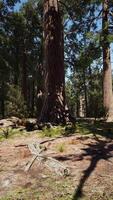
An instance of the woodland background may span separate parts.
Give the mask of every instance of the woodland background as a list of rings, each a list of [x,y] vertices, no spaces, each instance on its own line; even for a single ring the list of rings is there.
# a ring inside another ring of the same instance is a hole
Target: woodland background
[[[105,84],[103,87],[103,76],[104,72],[107,72],[104,65],[103,56],[103,49],[110,51],[111,57],[113,57],[112,47],[113,41],[113,1],[107,1],[93,0],[83,1],[63,0],[59,2],[59,8],[63,26],[64,42],[64,55],[65,77],[65,82],[66,102],[72,116],[81,117],[101,117],[105,116],[105,109],[109,110],[108,105],[105,105],[107,100],[103,101],[103,88],[107,87],[108,93],[110,93],[112,89],[108,82],[112,75],[108,76]],[[28,0],[27,2],[15,0],[4,0],[0,2],[0,80],[0,117],[3,118],[8,116],[27,117],[39,117],[40,115],[43,102],[44,68],[44,40],[43,33],[44,29],[43,18],[43,1]],[[107,19],[104,18],[103,12],[103,4],[108,4],[108,8]],[[107,65],[111,65],[112,58]],[[109,99],[109,94],[107,94],[107,95]]]

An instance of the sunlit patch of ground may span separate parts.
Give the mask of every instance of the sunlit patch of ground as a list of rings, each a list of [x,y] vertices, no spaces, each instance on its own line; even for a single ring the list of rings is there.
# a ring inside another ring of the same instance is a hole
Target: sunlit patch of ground
[[[61,162],[69,168],[71,173],[70,176],[65,177],[61,177],[50,171],[47,167],[42,164],[39,164],[37,160],[34,163],[28,173],[24,171],[25,167],[28,162],[32,157],[27,147],[22,145],[32,143],[37,141],[39,142],[46,139],[38,136],[38,135],[35,131],[35,134],[29,134],[29,138],[23,135],[22,137],[10,138],[0,142],[0,200],[66,200],[76,200],[80,199],[85,200],[113,200],[113,139],[108,139],[102,136],[98,136],[96,137],[92,135],[83,136],[79,135],[75,135],[67,137],[56,138],[55,140],[44,143],[46,147],[46,153],[50,156],[56,159]]]

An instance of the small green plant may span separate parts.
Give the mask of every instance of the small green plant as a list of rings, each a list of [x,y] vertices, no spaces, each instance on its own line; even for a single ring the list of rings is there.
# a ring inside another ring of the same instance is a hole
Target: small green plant
[[[78,133],[83,135],[92,134],[92,132],[89,127],[90,125],[86,123],[82,122],[83,123],[77,123],[76,128]]]
[[[64,131],[62,127],[58,126],[56,127],[48,128],[44,128],[42,132],[42,135],[48,137],[54,137],[62,135]]]
[[[28,189],[19,188],[19,189],[13,191],[8,193],[5,197],[0,198],[0,200],[27,200],[32,198],[32,195],[34,200],[39,200],[39,193],[40,192],[36,191],[35,192],[28,188]]]
[[[7,139],[9,137],[9,133],[10,129],[6,127],[7,128],[1,128],[0,131],[0,140]]]
[[[5,139],[13,138],[17,136],[23,136],[21,135],[27,136],[28,135],[27,132],[23,131],[22,131],[19,129],[5,128],[1,128],[0,131],[0,141],[3,141]]]
[[[3,136],[7,139],[9,135],[9,129],[8,128],[4,130],[3,131]]]
[[[61,153],[63,153],[65,150],[65,143],[61,143],[57,145],[57,150]]]
[[[70,124],[72,125],[68,125],[65,127],[65,131],[63,135],[66,136],[71,135],[69,134],[74,134],[76,130],[76,125]]]

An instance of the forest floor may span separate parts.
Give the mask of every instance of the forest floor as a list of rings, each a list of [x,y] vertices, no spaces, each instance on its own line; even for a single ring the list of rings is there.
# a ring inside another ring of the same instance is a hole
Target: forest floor
[[[66,177],[62,177],[49,170],[44,164],[41,164],[36,160],[28,172],[25,172],[26,163],[31,160],[32,156],[27,146],[23,146],[32,143],[44,141],[46,139],[50,140],[50,138],[40,136],[37,131],[25,134],[12,138],[6,139],[0,142],[0,200],[79,200],[77,199],[86,200],[113,200],[113,140],[111,137],[107,137],[100,135],[92,133],[88,135],[81,135],[80,133],[76,133],[67,137],[68,136],[57,137],[53,140],[44,143],[44,146],[46,146],[46,154],[56,159],[66,166],[70,169],[70,175]]]

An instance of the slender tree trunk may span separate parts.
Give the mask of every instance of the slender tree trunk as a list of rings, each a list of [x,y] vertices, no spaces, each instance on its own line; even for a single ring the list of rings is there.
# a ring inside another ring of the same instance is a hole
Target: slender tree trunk
[[[104,0],[103,5],[103,17],[102,21],[103,29],[103,100],[104,108],[105,108],[108,120],[109,121],[111,121],[113,118],[113,104],[112,100],[113,102],[112,93],[112,73],[111,69],[110,54],[110,45],[108,39],[108,32],[109,34],[108,30],[109,22],[108,18],[109,10],[108,2],[109,2],[108,0]]]
[[[34,106],[35,92],[35,82],[33,77],[32,84],[32,97],[31,108],[32,118],[34,115]]]
[[[47,121],[57,123],[64,123],[65,121],[65,85],[64,66],[64,62],[63,41],[63,28],[62,26],[60,12],[58,6],[58,1],[56,0],[44,0],[44,45],[45,61],[44,66],[46,70],[46,74],[45,81],[46,86],[45,90],[46,90],[45,100],[41,114],[41,116],[40,120],[43,121]]]
[[[4,80],[2,81],[1,90],[1,110],[2,118],[6,117],[5,116],[5,95],[4,86],[5,88]]]
[[[30,87],[31,85],[30,80],[28,80],[28,84],[27,93],[27,110],[30,115],[30,105],[31,97],[30,99],[31,95],[30,93],[31,89]]]
[[[34,113],[34,105],[35,91],[35,82],[33,74],[32,76],[31,74],[28,78],[27,93],[27,105],[29,116],[29,117],[33,117]]]
[[[85,117],[87,117],[88,109],[87,95],[87,91],[86,80],[86,71],[87,70],[83,69],[83,74],[84,86],[84,90],[85,104],[85,112],[84,113]]]
[[[80,100],[78,95],[77,94],[77,98],[76,109],[76,117],[80,117]]]
[[[37,104],[36,102],[37,110],[37,119],[39,120],[41,113],[42,107],[43,107],[44,93],[43,95],[44,91],[44,70],[42,65],[40,65],[42,64],[38,65],[37,76]]]
[[[24,50],[22,57],[22,92],[25,102],[27,102],[27,72],[26,61],[27,57],[26,59],[26,53]]]
[[[95,87],[93,85],[92,74],[92,70],[90,65],[88,70],[89,74],[89,89],[88,102],[88,117],[95,117],[91,114],[93,114],[92,110],[94,110],[94,105],[93,100],[94,102],[93,97],[93,96],[91,92],[93,87]]]
[[[17,46],[16,49],[15,56],[16,60],[16,64],[14,68],[14,85],[17,85],[15,86],[19,85],[20,72],[19,67],[19,50]]]

